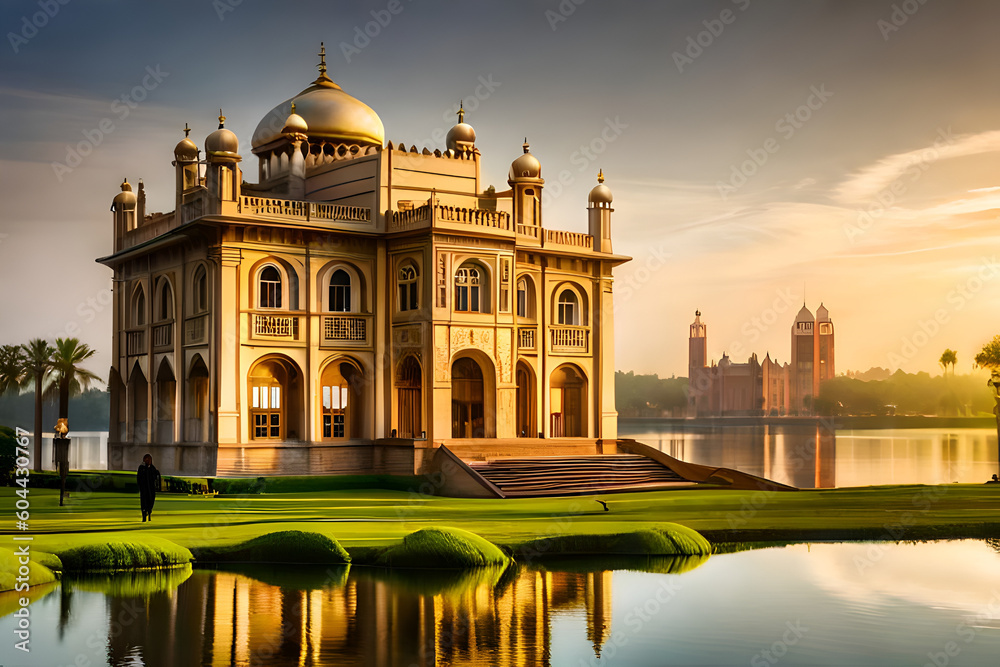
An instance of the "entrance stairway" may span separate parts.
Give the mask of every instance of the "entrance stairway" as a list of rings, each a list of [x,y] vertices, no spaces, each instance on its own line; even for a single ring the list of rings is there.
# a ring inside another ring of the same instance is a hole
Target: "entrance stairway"
[[[525,458],[506,457],[481,461],[466,462],[470,468],[501,491],[504,497],[554,496],[651,489],[693,485],[693,483],[659,462],[645,456],[625,454],[582,456],[545,456]]]

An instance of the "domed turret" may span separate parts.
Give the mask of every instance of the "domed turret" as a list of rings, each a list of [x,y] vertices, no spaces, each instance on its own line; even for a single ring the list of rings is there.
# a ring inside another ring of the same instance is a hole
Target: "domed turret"
[[[185,138],[180,141],[175,147],[174,152],[175,159],[179,162],[190,162],[198,160],[200,152],[196,145],[189,137],[190,129],[186,123],[184,128]]]
[[[593,188],[589,195],[589,201],[591,204],[606,205],[610,205],[614,199],[610,188],[603,184],[605,180],[601,169],[598,176],[598,185]]]
[[[459,122],[450,129],[446,137],[446,147],[450,150],[456,151],[468,148],[473,148],[476,140],[476,132],[472,126],[464,122],[464,106],[460,102],[460,108],[458,112]]]
[[[286,135],[293,134],[307,134],[309,129],[306,121],[301,116],[296,113],[296,105],[292,101],[290,115],[286,118],[284,127],[282,129],[282,134]]]
[[[384,143],[384,127],[378,115],[364,103],[348,94],[326,74],[325,48],[321,43],[319,75],[313,84],[296,95],[273,108],[259,123],[253,134],[252,147],[256,149],[283,138],[286,121],[291,112],[291,104],[295,104],[295,114],[301,118],[310,140],[381,147]]]
[[[523,147],[524,154],[513,161],[510,168],[508,180],[510,182],[527,179],[541,179],[541,167],[540,163],[535,156],[530,153],[530,147],[526,138]]]
[[[225,118],[220,108],[219,123],[218,129],[210,134],[205,142],[207,156],[233,157],[238,157],[239,149],[239,142],[237,136],[231,131],[224,127]]]
[[[121,185],[121,192],[114,197],[113,202],[113,211],[121,211],[134,209],[137,201],[137,196],[132,192],[132,187],[128,182],[126,177]]]

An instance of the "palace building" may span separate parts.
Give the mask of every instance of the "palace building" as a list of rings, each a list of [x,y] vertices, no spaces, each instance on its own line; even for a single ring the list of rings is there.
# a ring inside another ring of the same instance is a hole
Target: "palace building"
[[[548,229],[543,225],[543,169],[526,140],[511,163],[505,191],[483,186],[475,131],[460,112],[443,150],[388,142],[377,112],[343,90],[327,74],[323,50],[317,78],[301,92],[274,107],[257,126],[249,151],[256,159],[256,183],[245,182],[245,149],[222,117],[200,147],[187,135],[174,147],[175,209],[168,213],[147,213],[144,184],[124,182],[113,202],[114,252],[98,261],[114,270],[113,364],[109,382],[112,404],[109,468],[133,469],[148,451],[162,472],[207,475],[420,473],[438,446],[477,445],[481,451],[546,453],[547,443],[572,441],[590,451],[618,438],[614,393],[613,268],[629,260],[611,251],[612,194],[600,173],[586,205],[588,234]]]

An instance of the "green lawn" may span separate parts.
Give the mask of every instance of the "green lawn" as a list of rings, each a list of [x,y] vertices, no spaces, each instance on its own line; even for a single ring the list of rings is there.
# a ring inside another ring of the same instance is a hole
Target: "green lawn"
[[[701,490],[599,495],[611,507],[608,513],[590,496],[537,499],[480,500],[416,496],[399,490],[346,490],[264,495],[207,497],[165,494],[158,495],[152,523],[141,523],[137,494],[105,492],[72,495],[60,509],[57,490],[32,489],[30,531],[34,550],[58,553],[75,546],[110,539],[140,539],[144,536],[161,537],[188,548],[232,544],[269,532],[291,530],[318,532],[337,539],[345,548],[390,544],[423,527],[449,526],[468,530],[501,545],[516,545],[550,535],[624,533],[672,521],[697,530],[714,542],[777,540],[867,539],[880,540],[1000,536],[1000,485],[949,485],[941,486],[904,486],[788,492]],[[9,508],[2,535],[13,535],[14,488],[0,490],[0,508]]]

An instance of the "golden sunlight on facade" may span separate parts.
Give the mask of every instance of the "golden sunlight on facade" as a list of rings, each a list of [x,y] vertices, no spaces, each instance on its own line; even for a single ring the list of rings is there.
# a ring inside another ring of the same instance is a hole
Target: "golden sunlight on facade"
[[[110,468],[131,469],[147,450],[164,473],[223,475],[421,473],[440,445],[472,451],[537,451],[555,442],[570,443],[576,453],[600,453],[601,442],[616,440],[612,269],[629,258],[613,254],[611,239],[612,195],[601,174],[587,204],[589,234],[547,229],[543,224],[541,166],[526,141],[509,168],[508,189],[499,192],[482,184],[476,134],[460,110],[444,151],[387,142],[379,115],[328,78],[323,52],[317,79],[300,93],[276,106],[257,126],[250,149],[256,159],[257,184],[244,181],[242,148],[222,116],[201,150],[187,135],[174,149],[176,208],[170,213],[148,213],[144,185],[123,182],[113,204],[114,252],[99,261],[115,271]]]

